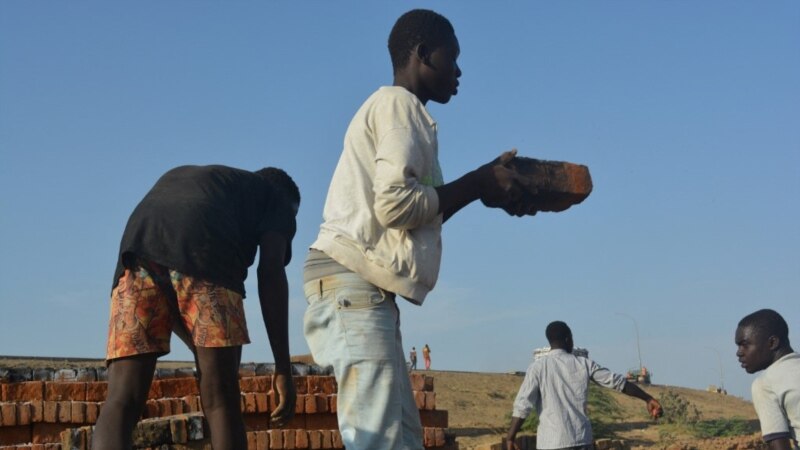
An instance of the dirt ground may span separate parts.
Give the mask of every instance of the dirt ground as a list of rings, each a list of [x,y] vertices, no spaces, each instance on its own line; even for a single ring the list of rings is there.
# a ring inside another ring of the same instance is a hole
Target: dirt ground
[[[434,376],[434,387],[437,409],[448,411],[450,429],[456,436],[461,449],[468,450],[476,445],[499,442],[507,431],[513,401],[523,377],[516,374],[436,371],[419,371]],[[755,432],[757,417],[751,403],[739,398],[710,392],[677,387],[653,385],[644,387],[651,395],[660,398],[669,388],[694,404],[701,412],[703,419],[740,418],[750,421]],[[616,430],[618,437],[631,443],[634,449],[661,448],[665,445],[659,435],[660,426],[648,419],[643,402],[616,392],[610,391],[623,409],[623,418]],[[0,356],[0,368],[26,367],[35,368],[69,368],[102,366],[105,362],[96,359],[54,358],[7,358]],[[193,363],[182,361],[161,361],[159,367],[169,368],[192,367]],[[699,448],[705,448],[687,436],[674,436],[680,441]]]

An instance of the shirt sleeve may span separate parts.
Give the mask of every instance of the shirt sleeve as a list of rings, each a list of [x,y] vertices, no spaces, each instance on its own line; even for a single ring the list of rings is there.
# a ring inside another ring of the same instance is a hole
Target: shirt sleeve
[[[429,156],[419,149],[417,140],[421,134],[412,125],[408,127],[394,128],[387,131],[379,140],[376,153],[376,164],[373,190],[375,195],[374,208],[377,220],[387,228],[412,229],[431,222],[439,215],[439,199],[435,187],[423,184],[421,180],[424,176],[424,169],[431,164],[423,159]]]
[[[538,378],[538,371],[535,366],[535,363],[532,363],[527,370],[525,377],[514,402],[512,412],[512,416],[524,419],[528,416],[539,400],[540,393],[539,388],[540,384]]]
[[[614,373],[591,360],[587,358],[586,361],[588,362],[590,378],[601,386],[613,389],[618,391],[622,391],[626,382],[625,377],[619,374]]]
[[[767,442],[777,439],[784,438],[791,438],[791,430],[788,420],[779,400],[774,392],[768,386],[763,377],[759,377],[753,383],[751,387],[752,400],[759,419],[763,440]]]

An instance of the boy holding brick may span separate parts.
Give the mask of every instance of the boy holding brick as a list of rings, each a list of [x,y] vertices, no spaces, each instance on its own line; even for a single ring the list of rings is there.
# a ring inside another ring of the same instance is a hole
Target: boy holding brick
[[[399,311],[395,302],[397,294],[419,306],[437,281],[441,252],[441,224],[466,205],[480,198],[488,205],[508,205],[519,192],[516,172],[504,166],[516,155],[513,151],[445,185],[438,160],[437,125],[424,106],[430,101],[445,104],[457,93],[461,71],[456,61],[460,51],[454,29],[446,18],[430,10],[413,10],[399,17],[390,34],[388,45],[394,72],[394,85],[379,88],[357,111],[346,132],[343,151],[330,184],[318,238],[311,246],[304,270],[304,290],[309,305],[304,318],[304,333],[316,363],[333,366],[338,385],[338,408],[339,427],[344,444],[350,450],[381,449],[422,449],[422,428],[409,381],[399,326]],[[507,213],[524,213],[525,206],[505,207]]]
[[[793,351],[789,341],[787,323],[778,312],[768,309],[762,309],[746,316],[739,323],[735,334],[736,354],[742,367],[750,374],[763,371],[761,375],[754,380],[751,387],[753,403],[759,418],[763,440],[767,442],[770,450],[788,450],[792,448],[792,441],[797,449],[797,441],[800,434],[800,354]]]
[[[267,168],[253,172],[222,166],[183,166],[171,170],[161,177],[130,216],[123,236],[113,285],[106,360],[109,366],[109,389],[93,437],[93,448],[99,450],[131,448],[133,427],[142,414],[158,357],[170,351],[170,334],[175,331],[194,352],[203,412],[208,422],[213,448],[218,450],[247,448],[246,435],[240,406],[239,369],[242,345],[249,342],[243,307],[245,277],[259,249],[258,292],[263,317],[276,365],[273,385],[280,403],[272,413],[273,424],[280,426],[292,418],[296,397],[291,375],[288,339],[288,288],[284,266],[291,260],[291,244],[296,228],[295,218],[300,200],[299,190],[291,178],[281,169]]]

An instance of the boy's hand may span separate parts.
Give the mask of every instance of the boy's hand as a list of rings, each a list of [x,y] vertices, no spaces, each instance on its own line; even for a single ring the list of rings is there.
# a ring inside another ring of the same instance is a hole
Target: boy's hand
[[[515,440],[510,440],[506,438],[504,438],[505,444],[505,450],[520,450],[519,446],[516,444]]]
[[[481,193],[480,197],[482,202],[488,207],[500,207],[504,208],[515,203],[522,194],[522,190],[516,183],[524,183],[525,179],[518,174],[514,169],[507,167],[507,164],[516,156],[517,150],[513,150],[505,152],[498,158],[489,163],[482,166],[477,170],[479,177],[478,179]],[[517,211],[513,206],[511,210],[505,209],[509,214],[513,214]]]
[[[657,419],[663,415],[663,409],[659,402],[655,398],[651,398],[647,403],[647,408],[650,415],[653,419]]]
[[[276,373],[273,377],[273,388],[279,403],[275,410],[270,414],[272,424],[278,427],[282,427],[288,423],[294,415],[295,411],[296,395],[295,387],[290,374]]]

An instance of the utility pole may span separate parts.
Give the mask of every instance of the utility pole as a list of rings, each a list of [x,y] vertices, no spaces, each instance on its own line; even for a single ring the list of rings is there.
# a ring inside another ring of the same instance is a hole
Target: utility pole
[[[617,312],[617,314],[631,319],[634,325],[635,329],[636,340],[637,354],[638,356],[640,375],[643,367],[640,347],[639,338],[639,332],[638,325],[635,319],[631,316],[625,313]]]
[[[720,353],[716,348],[712,347],[707,347],[712,350],[716,353],[716,354],[718,362],[720,381],[720,389],[725,392],[724,383],[724,379],[723,366],[722,366]]]

